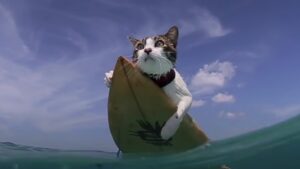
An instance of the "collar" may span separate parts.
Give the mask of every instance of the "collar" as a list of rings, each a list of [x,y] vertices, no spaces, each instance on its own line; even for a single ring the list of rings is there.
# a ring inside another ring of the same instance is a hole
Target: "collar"
[[[176,70],[172,69],[170,71],[163,75],[152,74],[148,74],[144,73],[144,75],[145,75],[149,78],[157,85],[162,88],[169,84],[170,83],[175,79],[175,71]]]

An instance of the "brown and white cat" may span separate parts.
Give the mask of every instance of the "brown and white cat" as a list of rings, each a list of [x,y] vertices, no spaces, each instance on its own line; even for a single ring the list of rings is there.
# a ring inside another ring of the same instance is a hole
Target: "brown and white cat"
[[[189,109],[192,102],[192,98],[191,94],[188,89],[186,84],[180,74],[176,71],[175,66],[177,55],[176,49],[179,32],[178,31],[178,27],[174,26],[169,29],[167,33],[163,35],[159,35],[151,37],[147,37],[141,40],[136,39],[132,37],[129,38],[134,47],[133,60],[143,73],[153,80],[157,85],[159,85],[177,106],[177,110],[172,117],[169,118],[163,127],[161,131],[161,137],[166,140],[173,136],[176,132],[184,116]],[[110,86],[113,71],[105,73],[105,82],[108,87]]]

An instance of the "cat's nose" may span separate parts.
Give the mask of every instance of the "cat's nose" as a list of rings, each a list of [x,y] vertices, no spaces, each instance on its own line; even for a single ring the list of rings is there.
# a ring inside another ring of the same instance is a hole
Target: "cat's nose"
[[[151,51],[152,53],[152,49],[151,48],[147,48],[143,50],[145,51],[144,52],[148,54],[148,56]]]

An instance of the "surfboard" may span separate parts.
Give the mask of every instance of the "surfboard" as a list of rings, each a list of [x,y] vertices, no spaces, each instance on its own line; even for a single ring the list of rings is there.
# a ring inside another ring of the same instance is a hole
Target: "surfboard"
[[[163,140],[160,136],[160,132],[164,124],[176,111],[176,106],[164,92],[160,87],[159,87],[147,77],[141,73],[139,69],[130,61],[124,57],[119,57],[119,58],[115,66],[111,85],[109,93],[108,104],[108,115],[109,127],[114,141],[120,150],[124,153],[149,153],[156,152],[169,153],[186,151],[204,144],[208,142],[208,138],[204,132],[200,129],[191,117],[187,114],[185,116],[176,133],[173,137],[168,140]]]

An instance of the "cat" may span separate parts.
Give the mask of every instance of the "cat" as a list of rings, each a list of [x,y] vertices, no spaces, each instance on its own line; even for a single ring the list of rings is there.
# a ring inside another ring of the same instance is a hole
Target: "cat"
[[[160,86],[167,95],[177,106],[177,110],[166,122],[162,129],[160,134],[162,139],[167,140],[171,138],[176,132],[184,116],[191,106],[192,102],[192,96],[185,83],[182,77],[175,68],[175,65],[177,57],[177,44],[179,33],[177,26],[174,26],[169,29],[167,33],[160,35],[145,38],[141,40],[136,39],[130,36],[129,39],[133,45],[134,48],[132,60],[139,68],[144,74],[153,80],[156,84]],[[113,71],[106,72],[104,80],[108,88],[110,87]]]

